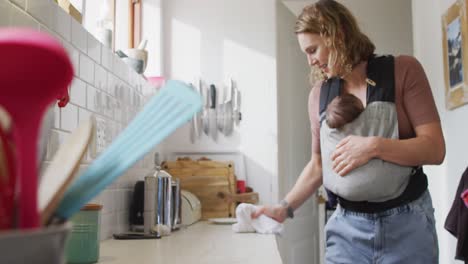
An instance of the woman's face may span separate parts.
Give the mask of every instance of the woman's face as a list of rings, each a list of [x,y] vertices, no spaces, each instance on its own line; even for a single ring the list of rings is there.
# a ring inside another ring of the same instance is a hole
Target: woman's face
[[[325,44],[325,39],[318,34],[310,33],[299,33],[297,35],[299,43],[301,49],[306,55],[308,62],[309,66],[314,66],[320,69],[323,73],[327,75],[328,78],[332,77],[333,73],[332,69],[328,66],[329,56],[329,48]]]

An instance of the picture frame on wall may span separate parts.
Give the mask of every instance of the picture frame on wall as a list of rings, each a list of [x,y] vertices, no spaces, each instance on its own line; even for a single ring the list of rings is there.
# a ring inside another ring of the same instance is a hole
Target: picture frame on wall
[[[446,108],[450,110],[454,109],[468,103],[468,25],[467,12],[468,14],[467,0],[458,0],[442,15],[442,31],[444,71],[445,89]]]

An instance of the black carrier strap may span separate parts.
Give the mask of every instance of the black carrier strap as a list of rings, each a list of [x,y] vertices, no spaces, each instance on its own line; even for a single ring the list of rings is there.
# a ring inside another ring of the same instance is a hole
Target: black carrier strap
[[[383,202],[378,203],[365,201],[354,202],[342,198],[327,190],[329,198],[328,207],[333,207],[337,205],[332,201],[338,201],[342,207],[348,210],[366,213],[374,213],[383,211],[400,206],[417,199],[427,190],[427,178],[421,167],[415,169],[413,174],[405,190],[399,197]],[[394,57],[390,55],[386,56],[374,56],[369,59],[367,67],[367,76],[368,80],[367,91],[367,105],[376,101],[395,102],[395,98]],[[343,84],[343,80],[339,78],[330,78],[321,85],[319,113],[321,126],[324,119],[327,106],[335,97],[341,94]]]
[[[374,56],[369,59],[367,67],[367,76],[368,80],[367,91],[367,104],[376,101],[395,102],[395,96],[394,63],[394,57],[389,55],[387,56]],[[341,94],[343,84],[343,80],[337,77],[329,79],[322,84],[320,94],[320,106],[319,110],[320,120],[321,125],[325,117],[326,109],[329,103],[337,96]]]
[[[395,90],[394,67],[394,56],[380,56],[371,58],[368,62],[367,71],[368,84],[367,89],[367,104],[376,101],[395,102]]]
[[[322,84],[320,94],[320,106],[319,110],[320,118],[320,123],[321,125],[323,121],[325,117],[325,115],[324,114],[329,103],[337,96],[341,94],[342,84],[343,86],[343,80],[339,78],[332,78],[327,80]]]

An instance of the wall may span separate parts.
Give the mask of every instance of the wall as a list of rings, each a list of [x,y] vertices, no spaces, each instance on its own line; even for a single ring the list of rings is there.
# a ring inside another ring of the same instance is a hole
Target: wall
[[[82,121],[94,115],[105,123],[106,129],[106,140],[107,146],[128,123],[142,106],[145,100],[144,94],[148,94],[151,89],[141,76],[132,71],[117,57],[109,50],[105,48],[81,26],[51,0],[0,0],[0,27],[12,26],[27,27],[49,33],[58,39],[66,49],[73,63],[75,74],[70,92],[71,96],[70,103],[64,108],[53,107],[55,122],[48,142],[46,160],[44,166],[48,165],[59,146]],[[130,197],[135,181],[142,178],[152,166],[151,154],[142,161],[138,163],[92,201],[103,205],[101,224],[101,239],[109,238],[114,233],[122,232],[128,230],[128,212]],[[93,158],[89,151],[80,166],[80,171],[85,170]]]
[[[468,115],[468,106],[463,106],[451,111],[446,110],[445,105],[445,87],[443,71],[442,34],[442,29],[441,18],[444,13],[456,0],[439,0],[431,1],[429,5],[426,0],[413,0],[413,14],[414,48],[416,57],[420,60],[424,67],[432,88],[441,119],[446,143],[446,157],[442,166],[438,166],[428,167],[429,187],[432,194],[435,209],[437,230],[439,236],[440,258],[440,263],[461,263],[463,262],[454,260],[456,245],[456,240],[443,227],[447,215],[454,197],[461,175],[468,165],[468,161],[466,158],[466,147],[468,143],[466,136],[468,133],[468,126],[464,121]]]
[[[275,0],[259,0],[253,1],[243,0],[229,1],[207,0],[202,1],[180,0],[164,1],[163,30],[165,39],[164,45],[164,73],[167,78],[180,79],[191,83],[200,77],[204,82],[206,87],[213,82],[222,91],[231,76],[242,93],[242,108],[243,120],[232,136],[227,138],[220,135],[216,143],[205,135],[193,145],[189,140],[189,126],[182,127],[165,142],[164,147],[166,153],[177,152],[217,152],[242,153],[244,157],[248,184],[260,193],[260,203],[277,202],[277,120],[276,73]],[[218,101],[225,97],[218,89]]]
[[[296,16],[282,3],[278,1],[276,10],[277,42],[277,59],[278,127],[279,193],[279,197],[284,197],[293,186],[305,165],[309,162],[311,155],[311,143],[310,124],[307,106],[310,87],[308,82],[309,68],[304,54],[300,49],[294,30]],[[295,212],[294,221],[286,221],[284,235],[277,238],[279,248],[284,264],[319,263],[319,234],[317,202],[314,195],[308,201]]]
[[[376,44],[376,52],[382,54],[413,54],[412,37],[411,3],[406,0],[395,0],[391,1],[385,0],[340,0],[339,2],[348,7],[355,16],[362,31],[368,35],[371,40]],[[299,14],[304,6],[311,3],[316,2],[316,0],[309,0],[305,1],[297,0],[285,0],[286,5],[296,14]]]

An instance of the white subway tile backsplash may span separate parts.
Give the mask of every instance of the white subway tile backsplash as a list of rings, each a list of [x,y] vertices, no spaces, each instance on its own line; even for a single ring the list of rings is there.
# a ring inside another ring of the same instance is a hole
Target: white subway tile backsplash
[[[19,7],[23,9],[25,9],[26,1],[27,0],[10,0],[11,2],[15,4]]]
[[[111,50],[105,47],[102,48],[101,57],[101,63],[106,70],[111,71],[112,71],[113,56],[114,56]]]
[[[71,40],[74,46],[80,50],[82,52],[86,54],[87,52],[87,37],[89,33],[83,28],[83,26],[74,19],[71,19]]]
[[[63,45],[67,52],[71,60],[74,70],[74,74],[75,76],[79,76],[79,51],[75,48],[69,43],[65,41],[63,41]]]
[[[100,89],[102,91],[107,92],[107,79],[108,75],[106,71],[102,66],[98,65],[96,65],[95,70],[95,80],[94,84],[96,88]]]
[[[101,209],[101,224],[100,229],[101,227],[100,234],[101,239],[103,239],[111,236],[114,227],[112,225],[112,218],[117,217],[109,213],[104,213],[103,210],[105,210],[106,205],[104,202],[103,209],[102,211]]]
[[[39,28],[39,24],[29,15],[24,11],[14,7],[12,8],[11,9],[11,15],[10,26],[21,27],[25,27],[34,29],[38,30]]]
[[[80,63],[79,67],[80,69],[79,74],[80,78],[90,84],[94,84],[94,79],[95,63],[86,55],[81,53],[80,56]]]
[[[59,132],[55,130],[51,130],[50,133],[49,138],[47,142],[46,155],[46,160],[51,161],[53,157],[58,149],[59,143]]]
[[[118,224],[117,222],[118,229],[118,233],[121,233],[128,232],[129,228],[129,213],[127,212],[122,212],[118,214]]]
[[[9,18],[11,13],[10,6],[11,6],[8,2],[1,0],[0,1],[0,27],[4,27],[9,26]]]
[[[118,56],[114,54],[112,60],[113,58],[112,67],[112,72],[121,79],[122,79],[122,74],[121,67],[124,63],[123,62]]]
[[[75,77],[72,82],[70,92],[71,96],[70,101],[75,104],[81,107],[86,107],[86,83],[81,80],[80,79]]]
[[[39,31],[46,33],[51,36],[55,38],[60,44],[62,41],[61,37],[55,32],[46,27],[44,27],[41,23],[39,26]]]
[[[115,111],[114,103],[113,99],[108,95],[103,93],[104,105],[104,112],[106,116],[110,118],[114,118],[114,109]]]
[[[70,103],[68,103],[66,107],[61,108],[61,128],[64,130],[71,132],[75,130],[77,128],[78,124],[78,107]]]
[[[49,28],[52,28],[53,20],[54,16],[53,15],[56,4],[51,0],[31,0],[27,2],[26,11],[30,14],[40,22],[42,23]]]
[[[97,90],[93,86],[87,85],[87,109],[88,109],[94,112],[97,112],[98,108],[97,97]]]
[[[54,108],[54,128],[56,129],[60,128],[60,109],[57,103],[56,105],[55,103]]]
[[[85,121],[90,120],[90,119],[92,115],[93,114],[89,111],[83,108],[79,108],[78,111],[78,117],[79,123],[83,121]]]
[[[116,100],[121,100],[119,92],[120,91],[121,83],[122,83],[114,74],[110,73],[108,75],[108,85],[107,89],[108,93],[116,98],[118,99]]]
[[[68,14],[61,8],[57,5],[54,5],[55,13],[54,11],[53,19],[53,27],[56,32],[63,37],[66,41],[70,42],[71,40],[71,18],[69,14]]]
[[[101,63],[101,56],[102,44],[96,39],[95,39],[93,35],[89,34],[86,35],[88,35],[87,52],[88,56],[93,60],[99,64]]]

